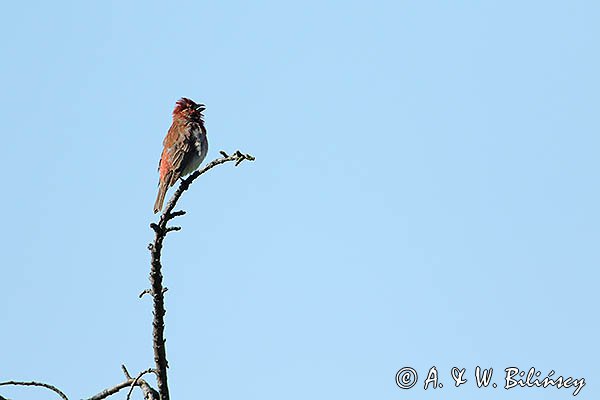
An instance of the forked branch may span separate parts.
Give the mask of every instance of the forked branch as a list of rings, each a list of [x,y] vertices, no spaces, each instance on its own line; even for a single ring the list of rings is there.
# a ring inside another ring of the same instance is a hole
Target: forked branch
[[[167,290],[162,283],[163,278],[162,274],[161,255],[163,242],[167,234],[182,229],[177,226],[167,226],[169,221],[185,214],[185,211],[173,211],[181,196],[198,177],[218,165],[233,161],[237,167],[244,161],[255,161],[254,157],[248,154],[244,154],[238,151],[231,155],[221,151],[221,157],[214,160],[181,181],[177,189],[171,197],[159,219],[158,223],[154,223],[150,225],[156,234],[154,240],[148,247],[151,253],[151,265],[150,276],[151,288],[143,291],[140,295],[148,294],[153,297],[153,341],[154,359],[156,368],[150,368],[141,372],[133,379],[125,367],[121,366],[126,379],[122,382],[104,390],[86,400],[102,400],[128,387],[127,400],[129,399],[134,388],[140,387],[146,400],[169,400],[169,391],[167,381],[167,373],[168,363],[166,357],[166,352],[164,334],[164,316],[166,312],[164,306],[164,294]],[[19,386],[34,386],[43,387],[53,391],[65,400],[69,398],[60,390],[52,385],[40,382],[7,381],[0,382],[0,386],[14,385]],[[152,388],[142,377],[153,372],[156,376],[158,391]],[[4,397],[0,396],[0,400],[6,400]]]
[[[164,333],[164,316],[166,312],[164,306],[164,294],[161,259],[161,253],[164,239],[169,232],[180,230],[180,227],[167,227],[168,222],[176,217],[184,215],[184,211],[173,211],[178,201],[194,180],[216,166],[229,162],[235,162],[236,167],[245,160],[254,161],[254,157],[248,154],[244,154],[238,151],[231,155],[221,151],[222,157],[214,160],[181,181],[177,189],[168,202],[166,207],[160,217],[158,222],[150,225],[155,233],[154,241],[148,246],[151,253],[151,265],[150,278],[151,288],[149,292],[153,298],[154,315],[153,322],[153,344],[158,390],[161,400],[169,400],[169,392],[167,380],[167,372],[168,364],[167,360]]]

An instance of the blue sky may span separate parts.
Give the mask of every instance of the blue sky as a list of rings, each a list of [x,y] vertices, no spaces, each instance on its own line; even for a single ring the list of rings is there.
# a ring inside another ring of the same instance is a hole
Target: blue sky
[[[4,3],[0,26],[2,48],[0,109],[4,150],[0,165],[7,173],[0,202],[3,211],[0,379],[43,380],[62,388],[73,399],[87,397],[122,380],[120,363],[137,372],[152,366],[150,298],[139,300],[137,294],[148,286],[150,224],[156,191],[158,159],[174,102],[183,95],[205,104],[211,158],[238,148],[257,157],[255,164],[221,166],[198,180],[179,204],[189,213],[179,221],[184,230],[168,237],[164,253],[170,388],[173,398],[324,399],[563,399],[571,397],[570,389],[475,389],[472,377],[474,366],[493,367],[500,385],[504,368],[513,366],[587,379],[579,398],[598,398],[598,280],[600,225],[598,173],[600,83],[598,46],[600,6],[593,1],[317,2],[55,2]],[[421,382],[406,392],[394,384],[395,372],[408,365],[417,369]],[[52,394],[34,389],[1,388],[0,394],[15,399],[47,399]],[[444,389],[423,391],[422,380],[431,366],[437,366]],[[453,389],[448,370],[455,366],[467,368],[468,384]]]

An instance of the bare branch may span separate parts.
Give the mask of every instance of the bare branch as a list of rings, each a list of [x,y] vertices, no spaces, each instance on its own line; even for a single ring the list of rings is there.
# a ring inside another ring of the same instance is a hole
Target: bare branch
[[[170,213],[167,217],[168,220],[172,219],[176,217],[182,216],[186,214],[186,212],[182,210],[178,210],[180,211],[175,211]]]
[[[89,398],[86,400],[100,400],[112,395],[129,386],[130,386],[133,381],[133,379],[127,379],[127,380],[119,384],[114,386],[115,387],[108,388]]]
[[[155,231],[155,240],[147,246],[151,253],[151,267],[150,276],[151,288],[141,291],[140,298],[146,294],[152,295],[154,308],[153,329],[153,345],[156,368],[150,368],[139,373],[137,377],[133,379],[124,364],[121,367],[126,380],[91,397],[87,400],[102,400],[128,387],[127,400],[129,400],[135,386],[140,387],[146,400],[169,400],[169,392],[167,382],[167,373],[168,363],[166,357],[166,352],[164,334],[164,316],[166,312],[164,305],[164,294],[168,289],[162,285],[161,260],[161,252],[164,239],[169,232],[178,231],[182,228],[178,226],[167,227],[167,222],[174,218],[185,215],[185,210],[172,211],[182,195],[189,187],[191,183],[201,175],[218,165],[234,161],[236,166],[247,160],[254,161],[254,157],[248,154],[242,154],[239,150],[230,155],[221,150],[222,158],[217,158],[186,178],[181,180],[180,185],[174,193],[160,217],[158,223],[151,223],[150,227]],[[7,381],[0,382],[0,386],[14,385],[19,386],[34,386],[43,387],[53,391],[65,400],[69,398],[60,390],[52,385],[40,382]],[[142,377],[149,373],[155,373],[157,377],[158,391],[152,388]],[[0,400],[8,400],[4,397],[0,396]]]
[[[131,380],[129,379],[133,379],[132,378],[127,369],[125,365],[123,364],[122,363],[121,367],[126,379]]]
[[[160,400],[160,398],[159,393],[148,384],[145,380],[141,379],[138,382],[146,400]]]
[[[234,161],[236,166],[245,160],[254,161],[254,157],[248,154],[242,154],[239,150],[229,156],[224,151],[220,152],[223,157],[215,159],[186,178],[181,180],[179,185],[167,204],[158,222],[150,225],[155,233],[155,239],[148,247],[151,253],[151,266],[150,275],[151,289],[149,293],[153,296],[154,317],[153,322],[153,344],[158,390],[160,394],[160,400],[169,400],[169,391],[167,381],[167,370],[168,366],[164,334],[164,316],[166,312],[164,305],[164,293],[162,283],[163,278],[162,274],[161,253],[164,239],[168,232],[181,229],[177,227],[167,227],[168,221],[185,213],[181,211],[172,212],[182,194],[188,189],[191,183],[201,175],[218,165]]]
[[[67,400],[68,400],[68,397],[60,390],[54,386],[52,385],[40,382],[31,381],[27,382],[17,381],[8,381],[4,382],[0,382],[0,386],[12,385],[19,386],[34,386],[43,387],[53,391],[59,395],[62,399]]]
[[[93,396],[85,400],[101,400],[119,392],[119,391],[128,387],[133,387],[138,386],[142,389],[145,399],[150,400],[159,400],[159,396],[157,392],[148,385],[148,383],[141,379],[136,380],[134,379],[127,379],[127,380],[113,387],[108,388]]]
[[[183,193],[188,189],[190,184],[201,175],[218,165],[233,161],[239,164],[241,162],[246,160],[254,162],[255,158],[249,154],[242,154],[238,149],[234,154],[227,156],[225,152],[220,152],[223,156],[212,161],[199,170],[195,171],[185,179],[182,179],[180,185],[167,204],[167,205],[160,218],[158,225],[163,229],[167,226],[163,223],[169,220],[169,215],[173,215],[172,211]]]
[[[155,370],[151,368],[148,369],[139,373],[137,377],[132,381],[130,389],[127,395],[126,400],[129,400],[135,386],[138,385],[139,382],[142,376],[146,374],[155,372]]]
[[[136,386],[140,387],[144,395],[144,398],[148,400],[159,400],[158,392],[149,386],[148,383],[140,378],[145,374],[153,372],[155,370],[150,368],[142,372],[134,379],[130,375],[125,365],[120,365],[126,378],[127,379],[123,382],[110,388],[108,388],[93,396],[86,400],[101,400],[112,395],[117,393],[121,390],[130,387],[130,390],[126,398],[129,399],[131,393]]]

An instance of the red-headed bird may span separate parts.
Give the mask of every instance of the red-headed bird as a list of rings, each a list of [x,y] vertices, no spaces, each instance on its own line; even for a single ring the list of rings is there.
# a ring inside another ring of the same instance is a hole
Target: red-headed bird
[[[163,148],[158,169],[160,174],[159,183],[159,189],[154,208],[154,213],[161,211],[166,193],[169,187],[173,186],[178,179],[196,170],[205,159],[208,149],[208,143],[202,113],[205,109],[204,104],[198,104],[187,98],[182,98],[176,102],[173,112],[173,122],[163,142]]]

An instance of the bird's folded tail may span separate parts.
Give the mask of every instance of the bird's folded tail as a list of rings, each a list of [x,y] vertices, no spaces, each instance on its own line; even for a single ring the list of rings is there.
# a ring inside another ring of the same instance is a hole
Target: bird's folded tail
[[[154,212],[155,214],[161,211],[163,207],[164,199],[169,186],[167,181],[165,178],[165,180],[160,181],[158,194],[154,205]]]

